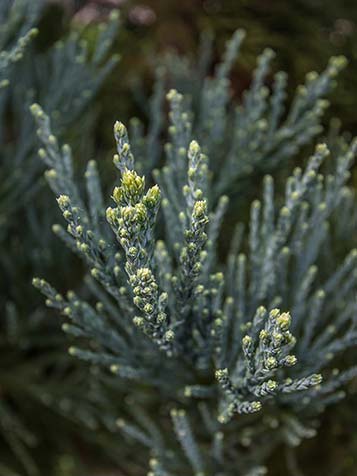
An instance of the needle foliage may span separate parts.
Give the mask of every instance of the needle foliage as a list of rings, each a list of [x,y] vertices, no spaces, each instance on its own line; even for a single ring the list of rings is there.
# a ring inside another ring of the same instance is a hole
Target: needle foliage
[[[357,345],[356,313],[357,251],[349,248],[342,257],[334,245],[337,234],[357,233],[351,221],[343,218],[345,207],[354,207],[355,199],[349,188],[350,171],[356,154],[357,142],[337,138],[338,145],[330,148],[320,140],[301,167],[292,167],[292,159],[322,131],[322,115],[328,104],[324,96],[334,87],[336,74],[345,65],[345,58],[332,58],[324,72],[309,74],[289,105],[286,101],[286,75],[280,72],[274,76],[271,88],[266,85],[273,52],[266,49],[259,58],[251,85],[237,104],[232,100],[229,73],[245,34],[238,30],[228,43],[225,54],[212,75],[206,76],[204,51],[197,70],[188,70],[191,88],[182,94],[173,88],[167,93],[168,115],[164,114],[162,71],[151,104],[151,121],[146,129],[136,120],[130,122],[129,133],[121,121],[113,125],[117,151],[113,161],[119,175],[110,197],[104,197],[96,161],[89,161],[84,176],[85,187],[75,177],[70,147],[54,137],[48,115],[37,103],[31,107],[42,146],[38,154],[47,167],[46,176],[64,219],[63,225],[54,224],[53,230],[84,262],[89,272],[84,281],[85,291],[60,293],[41,277],[32,282],[46,296],[46,304],[65,316],[63,328],[73,342],[68,353],[96,366],[117,388],[119,417],[115,423],[123,436],[122,445],[132,451],[132,458],[122,459],[120,468],[128,473],[154,476],[205,475],[265,475],[267,458],[278,446],[296,447],[303,439],[315,436],[321,412],[345,396],[344,387],[357,374],[357,367],[337,368],[338,356]],[[274,173],[279,165],[289,172],[284,184],[266,174],[252,204],[235,198],[260,171]],[[227,236],[226,220],[237,223],[234,232]],[[179,81],[178,73],[167,67],[171,82]],[[223,252],[218,245],[230,242]],[[242,223],[249,209],[249,219]]]

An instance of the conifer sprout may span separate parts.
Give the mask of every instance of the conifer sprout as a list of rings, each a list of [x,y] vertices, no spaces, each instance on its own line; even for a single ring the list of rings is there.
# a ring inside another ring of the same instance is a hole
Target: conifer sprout
[[[20,37],[15,46],[9,51],[0,51],[0,86],[5,87],[10,83],[6,77],[5,79],[6,71],[10,65],[22,59],[23,53],[25,49],[33,37],[34,38],[38,33],[38,30],[35,28],[31,28],[24,36]]]
[[[82,196],[73,176],[69,146],[60,147],[52,134],[49,119],[39,105],[31,106],[42,145],[39,155],[51,170],[46,174],[67,225],[67,231],[55,231],[87,264],[94,279],[89,289],[100,302],[95,306],[71,292],[63,297],[44,280],[35,278],[34,285],[45,295],[47,304],[61,312],[70,321],[63,329],[78,339],[80,347],[70,347],[71,354],[111,371],[116,378],[125,379],[133,404],[133,420],[119,419],[117,425],[123,436],[151,451],[149,475],[261,475],[266,473],[265,463],[272,450],[282,444],[294,447],[315,434],[319,415],[325,408],[343,397],[341,387],[357,374],[356,367],[334,370],[334,358],[357,344],[356,314],[357,252],[353,248],[337,266],[329,267],[323,251],[332,238],[330,226],[346,199],[351,168],[357,149],[357,140],[347,144],[332,159],[326,143],[318,144],[304,167],[294,169],[286,182],[283,197],[275,197],[273,177],[267,175],[263,180],[261,197],[252,202],[247,234],[239,224],[224,261],[217,259],[217,246],[223,235],[221,226],[228,200],[221,190],[231,191],[231,185],[260,159],[269,168],[290,157],[320,129],[321,98],[330,88],[343,60],[334,58],[322,75],[309,74],[305,86],[299,89],[284,122],[280,124],[285,83],[279,74],[270,99],[263,85],[272,53],[269,49],[260,57],[253,82],[234,118],[226,113],[229,68],[243,35],[239,31],[229,44],[222,64],[218,65],[215,77],[204,83],[204,113],[199,127],[193,125],[193,116],[183,95],[172,89],[167,95],[169,106],[168,142],[165,146],[165,164],[152,174],[158,183],[148,188],[144,176],[138,172],[136,150],[132,149],[126,127],[118,121],[113,127],[118,152],[114,156],[114,165],[120,172],[120,183],[112,191],[113,204],[105,212],[112,234],[97,216],[104,213],[95,204],[103,204],[96,168],[91,161],[86,172],[88,199]],[[157,411],[152,419],[138,415],[146,411],[143,386],[156,392],[151,401]],[[213,145],[225,150],[220,174],[211,173]],[[234,146],[225,144],[226,134],[209,114],[220,113],[234,139]],[[326,160],[332,163],[332,170],[326,172]],[[170,410],[173,432],[168,431]]]
[[[4,0],[1,4],[0,9],[1,32],[0,33],[0,89],[9,85],[9,78],[11,66],[15,63],[23,59],[24,52],[34,37],[38,34],[38,29],[34,26],[38,18],[41,2],[34,3],[30,9],[28,1],[18,2],[16,5],[8,0]]]

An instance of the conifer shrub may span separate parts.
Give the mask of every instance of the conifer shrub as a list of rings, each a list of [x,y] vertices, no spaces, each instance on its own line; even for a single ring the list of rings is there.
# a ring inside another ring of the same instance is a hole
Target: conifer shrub
[[[346,385],[357,373],[357,367],[336,368],[339,356],[357,344],[356,314],[357,250],[350,247],[342,258],[334,244],[340,235],[356,236],[355,221],[346,219],[345,211],[355,209],[355,197],[349,188],[350,171],[356,154],[357,142],[338,137],[330,148],[320,140],[303,166],[292,168],[292,159],[322,131],[321,118],[328,104],[325,97],[335,84],[335,77],[345,62],[344,58],[333,58],[322,74],[310,73],[290,104],[286,106],[286,75],[277,72],[271,88],[266,85],[271,49],[260,55],[251,85],[237,105],[231,100],[229,74],[244,34],[239,30],[228,44],[225,54],[212,76],[205,78],[191,71],[192,90],[183,95],[173,88],[167,93],[168,117],[164,116],[162,76],[151,103],[152,117],[146,129],[135,119],[128,130],[120,121],[113,125],[117,151],[112,162],[120,175],[109,199],[103,195],[96,161],[88,161],[83,187],[75,177],[69,144],[62,145],[52,132],[49,118],[38,103],[31,106],[42,145],[38,154],[47,167],[46,177],[63,215],[64,225],[54,224],[53,230],[86,265],[89,272],[79,290],[60,293],[41,276],[32,282],[46,297],[46,304],[66,317],[63,328],[73,342],[68,353],[94,365],[118,395],[116,429],[122,433],[117,445],[128,449],[131,456],[122,460],[119,468],[129,474],[170,475],[265,475],[267,459],[274,449],[283,446],[293,448],[316,434],[321,413],[344,397]],[[234,200],[243,182],[246,188],[258,171],[273,172],[281,166],[290,172],[283,187],[270,174],[263,178],[260,191],[252,204]],[[223,223],[226,215],[237,223],[226,250],[218,250],[219,243],[228,243]],[[246,224],[240,223],[247,207],[250,214]],[[171,69],[171,82],[179,79]]]

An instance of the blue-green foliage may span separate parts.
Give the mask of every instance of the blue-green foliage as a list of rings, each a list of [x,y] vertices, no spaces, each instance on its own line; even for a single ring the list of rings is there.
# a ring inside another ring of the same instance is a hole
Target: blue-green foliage
[[[229,192],[258,167],[267,170],[288,159],[321,130],[320,121],[325,102],[321,98],[330,90],[343,59],[332,59],[324,74],[310,74],[287,112],[283,112],[285,81],[282,72],[277,75],[271,94],[264,84],[272,52],[266,50],[259,60],[251,88],[246,92],[242,103],[233,112],[230,107],[228,74],[243,34],[238,31],[229,44],[223,62],[217,66],[214,77],[202,81],[198,113],[192,113],[188,98],[172,89],[168,94],[169,122],[164,149],[165,164],[153,173],[157,185],[147,186],[145,176],[137,172],[156,162],[157,146],[151,161],[152,127],[146,135],[138,136],[138,122],[133,129],[133,148],[124,125],[117,122],[113,128],[118,150],[113,162],[120,173],[119,184],[113,189],[111,206],[105,209],[95,162],[89,162],[86,173],[87,197],[82,196],[74,179],[69,145],[60,146],[51,131],[50,120],[37,103],[31,109],[38,126],[38,134],[43,146],[38,153],[49,169],[46,174],[67,225],[54,225],[54,230],[87,264],[90,275],[85,279],[89,286],[85,300],[71,291],[63,296],[42,279],[34,278],[34,284],[46,297],[46,303],[67,317],[63,330],[78,339],[79,344],[70,348],[71,354],[111,371],[119,379],[127,380],[127,391],[137,422],[117,421],[124,436],[148,448],[151,452],[150,475],[208,474],[265,475],[264,460],[278,444],[296,445],[304,438],[315,435],[316,418],[326,407],[344,397],[341,387],[357,374],[356,366],[343,371],[334,368],[334,357],[357,344],[356,314],[357,252],[352,249],[337,267],[328,266],[324,249],[331,244],[331,226],[347,199],[352,203],[353,197],[347,187],[357,143],[344,144],[333,159],[326,144],[318,144],[303,168],[294,168],[281,196],[275,197],[273,177],[265,176],[260,196],[252,203],[247,233],[239,222],[240,210],[235,208],[230,212],[238,223],[225,259],[218,259],[217,247],[225,232],[221,225],[230,198],[221,192]],[[351,223],[337,219],[340,231]],[[150,419],[145,413],[151,408],[157,417]],[[166,418],[171,411],[173,433]],[[172,433],[176,436],[182,452],[177,449]],[[331,261],[338,259],[331,249]],[[152,395],[140,400],[145,391]],[[329,172],[323,165],[330,161]]]
[[[81,118],[82,132],[88,134],[92,122],[88,109],[104,79],[118,59],[107,56],[118,26],[117,14],[113,15],[108,25],[100,29],[93,51],[85,44],[80,32],[72,32],[41,53],[31,42],[46,4],[40,0],[0,1],[0,205],[0,269],[0,305],[2,312],[0,326],[0,348],[1,352],[0,385],[1,389],[0,414],[1,474],[24,474],[34,476],[47,471],[39,457],[43,434],[49,440],[57,421],[81,423],[92,428],[103,412],[95,409],[101,396],[92,390],[92,383],[85,384],[83,369],[79,371],[63,354],[64,341],[55,322],[47,319],[47,314],[29,288],[32,271],[47,272],[51,265],[54,248],[50,227],[56,216],[55,210],[46,207],[41,177],[42,169],[37,157],[35,129],[28,107],[35,100],[41,100],[51,116],[56,133],[61,137],[68,136],[75,121]],[[59,440],[48,441],[48,457],[53,446],[65,448],[67,436],[58,434]],[[63,269],[63,277],[68,276],[71,263],[69,256],[59,250]]]
[[[210,168],[217,176],[213,199],[217,200],[222,193],[237,193],[236,186],[238,180],[243,185],[244,179],[257,173],[275,170],[282,162],[292,158],[317,135],[322,132],[321,119],[329,103],[325,96],[334,88],[336,75],[346,64],[346,59],[342,57],[331,58],[325,70],[320,74],[313,72],[306,75],[305,83],[298,86],[290,105],[286,104],[287,90],[287,75],[281,71],[274,74],[270,88],[266,83],[271,82],[271,63],[275,55],[272,50],[267,49],[259,56],[250,87],[243,94],[241,100],[233,101],[232,91],[238,86],[229,79],[233,64],[239,56],[244,35],[244,31],[238,30],[227,43],[225,53],[221,62],[216,65],[213,75],[209,75],[212,52],[211,38],[206,34],[203,38],[198,58],[190,61],[186,58],[173,54],[167,55],[159,72],[163,77],[167,73],[169,83],[183,94],[182,102],[174,96],[169,100],[172,104],[172,116],[178,117],[183,115],[182,130],[173,131],[177,138],[172,143],[174,150],[165,152],[169,154],[179,154],[179,147],[187,148],[190,134],[200,143],[203,151],[210,158]],[[131,134],[132,147],[138,158],[139,170],[143,163],[152,168],[153,164],[145,138],[141,136],[140,129],[135,119]],[[160,115],[161,81],[157,81],[155,109],[150,123],[162,124],[162,111]],[[152,137],[149,133],[146,139],[152,141]],[[147,173],[151,172],[151,168],[143,170]],[[184,133],[188,125],[191,129]]]
[[[72,124],[82,116],[105,78],[117,61],[117,57],[106,58],[117,29],[117,15],[113,14],[113,18],[109,25],[101,30],[96,41],[94,51],[90,52],[87,44],[78,32],[72,32],[68,37],[58,40],[56,44],[43,53],[31,51],[24,55],[23,49],[35,30],[34,28],[22,38],[9,54],[5,54],[5,58],[18,58],[23,55],[22,61],[16,63],[7,76],[13,86],[0,90],[0,109],[1,168],[0,172],[2,181],[0,200],[0,221],[7,224],[1,231],[2,236],[9,225],[10,211],[14,212],[26,202],[38,188],[38,163],[35,159],[35,141],[32,121],[28,111],[29,105],[36,100],[41,102],[52,119],[54,130],[60,137],[69,132]],[[44,3],[38,0],[35,4],[39,15]],[[83,131],[89,125],[88,118],[84,116],[82,120]],[[9,13],[19,14],[16,1]],[[9,128],[14,128],[14,136],[9,142]],[[29,8],[30,2],[20,2]]]

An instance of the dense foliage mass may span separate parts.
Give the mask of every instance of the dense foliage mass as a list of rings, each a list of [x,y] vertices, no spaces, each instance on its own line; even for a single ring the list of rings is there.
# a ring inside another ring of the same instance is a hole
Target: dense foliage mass
[[[78,421],[87,428],[95,418],[94,403],[99,399],[90,392],[91,384],[86,384],[86,367],[74,365],[65,355],[65,341],[55,322],[49,318],[41,303],[31,291],[31,279],[34,273],[48,273],[54,266],[54,255],[61,260],[61,273],[63,282],[69,282],[73,260],[53,241],[50,225],[58,215],[46,205],[47,193],[40,178],[43,170],[37,156],[35,127],[28,106],[35,100],[41,101],[52,118],[53,128],[60,137],[71,136],[74,146],[84,152],[90,150],[81,146],[81,132],[86,136],[93,130],[93,114],[88,108],[104,79],[118,60],[114,58],[106,59],[117,29],[118,20],[115,14],[106,26],[101,29],[93,51],[87,45],[78,31],[64,36],[44,50],[35,43],[40,35],[37,26],[45,12],[45,2],[28,0],[11,1],[3,0],[0,5],[0,214],[0,306],[1,310],[0,337],[1,360],[0,369],[0,473],[4,475],[34,475],[55,469],[57,462],[68,447],[73,448],[72,436],[84,432]],[[82,122],[75,135],[71,130],[80,117]],[[54,434],[53,427],[59,428],[58,436]]]
[[[248,87],[241,95],[242,84],[248,84],[249,46],[245,46],[243,76],[234,69],[246,33],[238,29],[228,42],[220,62],[211,33],[203,32],[198,54],[179,55],[166,46],[149,75],[154,79],[153,94],[146,98],[147,77],[136,72],[153,66],[151,46],[164,19],[148,7],[123,2],[124,28],[120,28],[120,42],[126,41],[118,70],[112,70],[119,57],[109,55],[118,36],[118,12],[109,13],[115,2],[65,2],[82,9],[70,25],[61,3],[42,0],[0,0],[0,278],[0,474],[8,476],[99,476],[107,471],[130,476],[236,475],[289,474],[299,476],[297,446],[316,435],[326,415],[340,423],[328,407],[346,411],[345,421],[353,421],[351,397],[342,405],[333,406],[354,389],[350,381],[355,378],[357,258],[356,245],[357,209],[351,174],[357,143],[341,132],[337,120],[324,132],[327,98],[347,60],[339,56],[331,59],[322,73],[310,72],[303,83],[292,92],[285,72],[271,72],[275,53],[268,47],[259,57]],[[103,160],[103,133],[112,110],[124,111],[114,126],[115,145],[114,168]],[[32,282],[46,296],[46,304],[64,316],[63,333],[55,313],[44,306],[40,294],[31,286]],[[344,474],[351,462],[336,461],[333,475]],[[93,102],[110,72],[113,86],[103,87],[100,101]],[[52,194],[42,179],[43,171],[61,209],[51,204]],[[98,105],[110,101],[110,108],[97,118]],[[82,181],[78,171],[95,153],[99,160],[89,160]],[[136,110],[140,118],[127,119],[125,110]],[[115,184],[107,181],[115,169],[118,175]],[[346,93],[336,99],[343,103]]]
[[[348,143],[341,137],[333,140],[333,158],[326,143],[318,144],[304,166],[293,169],[282,191],[274,192],[275,182],[269,174],[264,178],[260,195],[250,206],[250,218],[245,232],[240,220],[239,190],[260,170],[273,171],[293,157],[321,131],[321,116],[328,103],[324,98],[334,84],[334,78],[346,60],[333,57],[323,74],[309,73],[305,84],[298,88],[290,107],[285,107],[286,76],[277,72],[271,90],[265,85],[272,53],[267,49],[258,60],[251,85],[238,105],[231,106],[229,73],[244,34],[239,30],[228,44],[223,61],[217,65],[213,76],[203,77],[205,56],[199,73],[189,72],[192,88],[183,95],[173,89],[168,92],[169,111],[167,128],[162,101],[163,82],[161,70],[152,103],[152,119],[146,132],[137,119],[131,122],[130,141],[125,126],[118,121],[113,127],[118,152],[113,159],[121,178],[112,191],[112,205],[106,208],[95,161],[89,161],[85,174],[86,198],[75,181],[70,146],[60,144],[51,130],[50,119],[37,103],[31,107],[43,146],[38,153],[49,169],[46,174],[68,228],[55,224],[53,230],[88,266],[85,291],[61,294],[43,279],[35,278],[33,283],[46,297],[46,303],[68,317],[62,329],[77,339],[68,352],[101,368],[106,379],[108,369],[114,374],[113,387],[118,380],[117,394],[123,403],[117,425],[135,454],[134,469],[131,460],[122,460],[121,467],[128,472],[144,474],[146,452],[136,450],[138,443],[150,451],[150,475],[213,474],[265,475],[265,460],[278,445],[297,446],[303,439],[315,435],[319,416],[328,406],[344,397],[341,387],[357,374],[357,368],[335,369],[336,357],[357,344],[356,316],[357,250],[348,250],[343,259],[334,244],[337,233],[352,232],[354,220],[344,220],[344,208],[353,206],[354,196],[347,186],[357,146],[355,141]],[[230,220],[238,221],[228,252],[219,254],[218,243],[227,239],[223,221],[227,209]],[[174,82],[180,80],[168,63],[166,70]],[[151,171],[155,184],[147,187]],[[161,150],[160,143],[163,136],[167,141]]]

